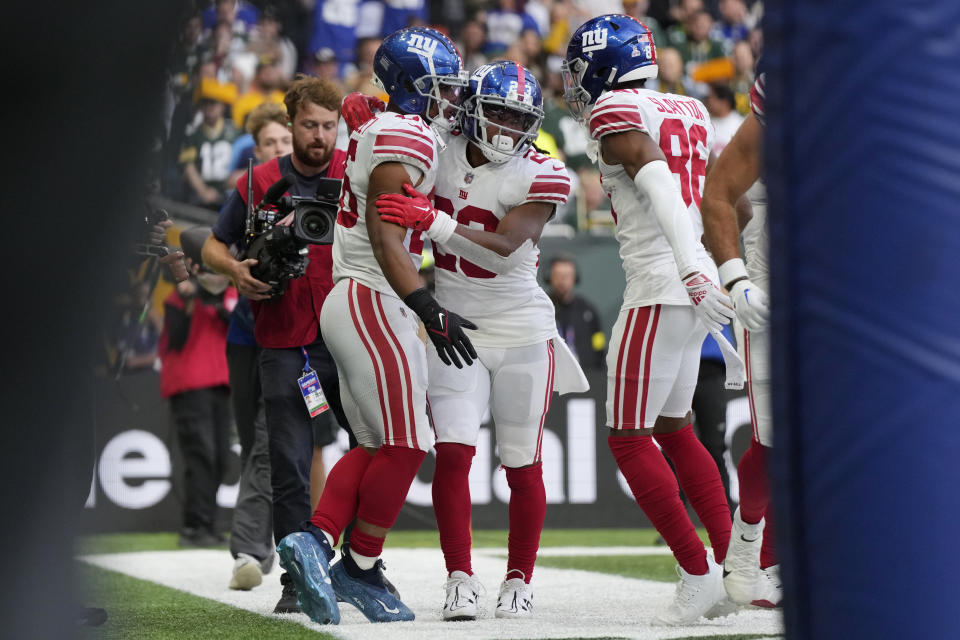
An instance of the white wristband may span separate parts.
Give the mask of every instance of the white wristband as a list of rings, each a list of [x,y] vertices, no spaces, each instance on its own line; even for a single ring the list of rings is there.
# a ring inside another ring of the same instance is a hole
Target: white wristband
[[[718,269],[721,282],[725,287],[729,282],[739,279],[748,277],[743,260],[739,258],[733,258],[720,265]]]
[[[427,230],[426,235],[433,241],[441,244],[446,242],[454,233],[458,224],[451,216],[444,212],[437,210],[435,220]]]

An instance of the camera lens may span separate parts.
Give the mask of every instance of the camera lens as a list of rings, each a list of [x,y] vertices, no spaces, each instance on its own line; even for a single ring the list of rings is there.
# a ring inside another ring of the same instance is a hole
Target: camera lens
[[[323,242],[326,237],[330,234],[333,217],[320,207],[315,205],[309,205],[302,208],[297,225],[299,229],[299,234],[306,242],[315,244]],[[331,239],[326,239],[328,245]]]

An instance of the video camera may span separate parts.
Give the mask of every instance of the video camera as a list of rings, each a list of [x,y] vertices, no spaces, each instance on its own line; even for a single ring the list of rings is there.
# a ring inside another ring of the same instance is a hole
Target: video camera
[[[243,257],[256,259],[259,263],[251,268],[251,274],[257,279],[272,286],[269,296],[277,297],[283,294],[289,280],[300,277],[304,274],[309,261],[307,254],[309,244],[328,245],[333,243],[341,184],[340,179],[322,178],[315,197],[287,196],[283,195],[295,181],[286,175],[268,188],[261,202],[255,208],[252,203],[252,166],[248,171],[248,210],[246,230],[247,248]],[[276,224],[293,211],[293,224],[288,227]]]

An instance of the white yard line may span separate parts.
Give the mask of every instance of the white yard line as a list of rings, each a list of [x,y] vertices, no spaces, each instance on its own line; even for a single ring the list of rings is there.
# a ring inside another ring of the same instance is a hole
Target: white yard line
[[[474,549],[474,568],[487,590],[481,601],[487,608],[481,620],[447,624],[440,619],[445,573],[442,556],[437,549],[387,549],[384,554],[388,575],[418,619],[412,622],[377,625],[375,631],[357,609],[341,604],[342,619],[339,626],[318,626],[302,614],[279,616],[334,635],[345,640],[368,640],[374,632],[378,640],[475,640],[479,638],[574,638],[609,637],[654,640],[687,636],[784,633],[780,612],[761,610],[745,610],[725,618],[680,628],[653,628],[647,622],[671,600],[674,585],[583,571],[538,567],[534,577],[534,617],[526,620],[501,620],[493,617],[493,609],[505,566],[505,549]],[[89,563],[270,617],[280,593],[279,571],[275,569],[260,586],[246,593],[227,589],[233,559],[225,551],[191,550],[187,551],[145,552],[83,556]],[[542,555],[562,556],[628,554],[640,555],[660,551],[628,547],[588,548],[551,548],[541,550]]]

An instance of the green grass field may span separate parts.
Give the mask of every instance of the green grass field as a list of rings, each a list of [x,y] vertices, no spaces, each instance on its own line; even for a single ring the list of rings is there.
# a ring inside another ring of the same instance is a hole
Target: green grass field
[[[109,620],[100,628],[84,628],[81,638],[92,640],[137,638],[147,640],[168,640],[188,638],[221,638],[233,640],[253,639],[264,640],[322,639],[336,636],[308,629],[294,622],[267,617],[80,562],[79,575],[86,587],[86,602],[107,608]],[[537,565],[578,569],[645,579],[672,582],[676,579],[673,559],[669,556],[615,556],[589,557],[541,557]],[[542,547],[573,546],[650,546],[657,537],[652,530],[599,529],[595,530],[545,530],[542,539]],[[82,538],[78,544],[78,554],[97,554],[178,549],[176,533],[156,533],[152,534],[112,534]],[[396,547],[440,549],[437,531],[397,531],[390,534],[390,545]],[[506,539],[506,531],[474,531],[474,544],[478,547],[504,547]],[[752,635],[706,637],[710,640],[744,640],[774,636]]]

